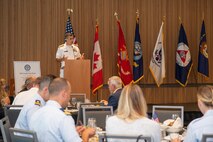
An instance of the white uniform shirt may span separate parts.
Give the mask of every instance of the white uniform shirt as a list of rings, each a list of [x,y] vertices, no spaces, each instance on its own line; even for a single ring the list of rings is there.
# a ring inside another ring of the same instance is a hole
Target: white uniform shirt
[[[203,117],[196,119],[191,122],[187,128],[186,138],[185,136],[184,141],[185,142],[201,142],[202,136],[204,134],[209,133],[213,133],[213,110],[208,110],[204,115]],[[212,142],[212,139],[211,140]]]
[[[132,122],[127,122],[121,119],[116,116],[111,116],[113,117],[109,117],[106,122],[106,132],[107,134],[122,135],[132,135],[137,136],[141,135],[148,136],[152,136],[152,142],[159,142],[161,141],[161,137],[160,126],[155,122],[147,118],[144,118],[138,119]],[[118,139],[116,139],[109,141],[112,142],[131,142],[136,140],[123,140],[119,141]]]
[[[35,112],[41,107],[45,105],[45,102],[41,96],[38,93],[34,95],[33,99],[31,99],[28,103],[24,105],[19,115],[15,125],[15,128],[26,129],[24,130],[29,130],[29,121],[31,118],[31,117],[33,114]]]
[[[60,59],[64,57],[68,59],[69,60],[80,58],[81,56],[79,48],[73,44],[74,45],[69,46],[65,44],[67,43],[63,44],[59,46],[57,51],[56,54],[56,58],[59,59]],[[60,77],[64,77],[64,71],[65,61],[61,61]]]
[[[24,105],[28,103],[34,96],[36,93],[37,95],[38,89],[39,88],[33,87],[32,88],[26,91],[21,92],[18,94],[17,95],[14,99],[14,100],[12,104],[13,105]]]
[[[40,142],[80,142],[82,141],[77,132],[75,127],[73,118],[70,116],[65,115],[65,113],[61,110],[60,109],[61,107],[59,103],[55,101],[51,100],[49,100],[44,107],[41,108],[34,113],[31,119],[29,124],[30,130],[34,130],[37,134],[38,140]]]

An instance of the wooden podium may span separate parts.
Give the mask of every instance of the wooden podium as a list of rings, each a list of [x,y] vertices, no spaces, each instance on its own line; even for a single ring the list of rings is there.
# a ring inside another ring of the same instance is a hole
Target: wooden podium
[[[86,93],[86,98],[89,99],[90,99],[90,70],[90,60],[66,60],[65,63],[64,74],[64,78],[68,80],[70,82],[71,86],[71,92],[74,93]]]

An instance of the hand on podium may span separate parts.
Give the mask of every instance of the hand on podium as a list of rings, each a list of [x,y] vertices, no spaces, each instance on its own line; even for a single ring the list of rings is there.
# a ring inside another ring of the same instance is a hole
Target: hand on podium
[[[99,101],[102,103],[104,103],[104,105],[108,105],[108,101],[104,100]]]

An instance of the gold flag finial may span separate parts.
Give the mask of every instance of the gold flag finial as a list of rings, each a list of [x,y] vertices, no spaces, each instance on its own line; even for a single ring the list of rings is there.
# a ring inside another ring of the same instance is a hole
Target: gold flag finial
[[[69,16],[72,12],[73,14],[73,9],[69,9],[69,8],[66,10],[68,14]]]
[[[97,17],[96,19],[96,25],[98,25],[99,24],[98,19]]]
[[[139,17],[139,12],[138,8],[136,12],[137,18],[138,20]]]
[[[116,12],[115,11],[114,16],[115,16],[117,21],[118,21],[118,13]]]
[[[202,12],[202,20],[204,20],[204,12]]]
[[[162,20],[165,24],[166,17],[167,16],[163,16]]]
[[[180,25],[182,22],[182,20],[180,16],[179,15],[179,19]]]

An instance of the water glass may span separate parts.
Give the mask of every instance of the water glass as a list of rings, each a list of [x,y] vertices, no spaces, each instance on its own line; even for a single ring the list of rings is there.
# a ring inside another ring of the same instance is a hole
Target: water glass
[[[96,128],[96,119],[94,118],[88,118],[88,121],[87,126],[91,128]]]
[[[77,102],[77,98],[72,98],[71,101],[73,106],[76,107]]]
[[[175,120],[180,116],[177,114],[172,114],[172,119]]]

